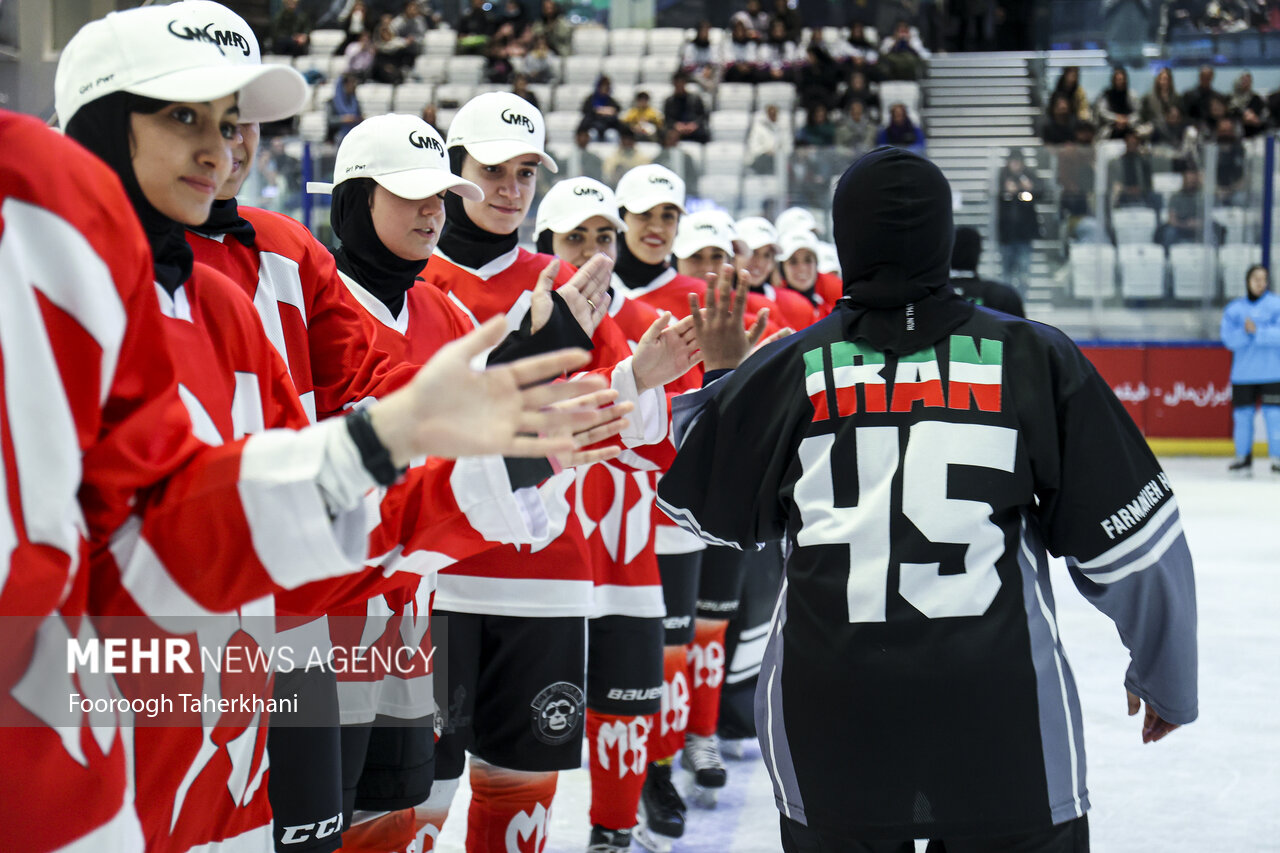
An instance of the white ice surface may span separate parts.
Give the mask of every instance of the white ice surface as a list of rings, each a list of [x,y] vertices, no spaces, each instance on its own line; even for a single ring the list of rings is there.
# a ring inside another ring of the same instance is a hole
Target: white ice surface
[[[1280,477],[1271,476],[1263,459],[1256,462],[1254,480],[1233,479],[1225,473],[1226,459],[1175,458],[1163,460],[1175,487],[1196,569],[1200,652],[1200,720],[1155,744],[1141,744],[1139,718],[1127,718],[1122,678],[1129,659],[1111,623],[1077,593],[1060,561],[1052,568],[1060,630],[1079,688],[1085,718],[1092,849],[1096,853],[1128,853],[1280,851]],[[768,777],[753,743],[748,760],[728,762],[729,782],[715,811],[691,809],[689,827],[674,851],[765,853],[779,851],[777,814]],[[589,781],[585,769],[561,773],[547,849],[559,853],[585,850],[588,831]],[[462,852],[468,791],[464,780],[437,849],[451,853]]]

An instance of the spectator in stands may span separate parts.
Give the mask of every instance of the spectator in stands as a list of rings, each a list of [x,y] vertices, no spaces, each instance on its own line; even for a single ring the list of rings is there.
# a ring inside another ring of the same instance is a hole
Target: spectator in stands
[[[895,103],[890,106],[890,120],[887,126],[881,129],[876,140],[878,145],[888,145],[910,149],[914,152],[924,154],[925,138],[923,131],[912,123],[904,103]]]
[[[789,79],[793,69],[798,65],[800,54],[797,42],[791,38],[784,22],[776,17],[771,21],[767,39],[759,45],[758,59],[759,77],[762,81],[776,81]]]
[[[770,20],[770,15],[762,10],[760,0],[747,0],[744,10],[736,12],[730,19],[731,28],[737,21],[742,23],[749,39],[761,42],[766,36]]]
[[[496,33],[490,37],[483,51],[486,59],[486,63],[484,72],[486,80],[491,83],[505,85],[510,83],[514,74],[513,53],[520,53],[519,49],[511,38],[505,25]]]
[[[1157,73],[1153,81],[1151,90],[1142,97],[1139,113],[1139,126],[1143,135],[1149,137],[1157,127],[1164,122],[1167,110],[1170,105],[1181,105],[1181,99],[1174,88],[1172,73],[1168,67],[1163,67]]]
[[[558,65],[558,59],[550,48],[545,31],[534,35],[531,48],[523,57],[522,65],[525,73],[532,82],[545,84],[554,82],[557,78],[556,69]]]
[[[328,104],[327,113],[328,141],[339,144],[349,131],[363,120],[362,110],[356,95],[356,89],[360,81],[354,74],[347,73],[343,75],[339,83],[335,88],[334,95]]]
[[[500,29],[505,28],[509,31],[509,37],[515,42],[526,46],[530,37],[531,22],[520,0],[506,0],[499,18]]]
[[[1275,128],[1280,127],[1280,88],[1278,88],[1268,96],[1266,104],[1270,127]]]
[[[529,78],[527,74],[520,72],[516,72],[512,78],[512,92],[528,102],[536,108],[540,109],[539,100],[534,92],[529,89]]]
[[[685,182],[687,194],[696,196],[698,192],[698,183],[702,173],[696,161],[678,146],[681,140],[679,132],[673,127],[666,127],[662,139],[662,150],[653,162],[672,171]]]
[[[1222,99],[1222,94],[1213,89],[1213,83],[1215,74],[1212,66],[1204,65],[1199,69],[1198,85],[1184,93],[1182,97],[1184,111],[1190,121],[1204,128],[1211,128],[1211,105],[1213,101]]]
[[[421,53],[426,32],[432,28],[432,23],[426,16],[417,0],[410,0],[405,5],[400,15],[393,19],[392,27],[397,36],[405,40],[406,44],[403,54],[409,65]]]
[[[533,25],[533,33],[535,40],[539,34],[545,36],[547,44],[551,51],[560,56],[566,56],[570,54],[572,37],[571,25],[565,17],[559,4],[554,0],[543,0],[541,8],[542,19]]]
[[[603,165],[606,183],[615,186],[619,178],[633,167],[650,163],[650,158],[644,155],[636,146],[636,136],[628,127],[624,126],[618,132],[619,142],[615,151],[606,158]]]
[[[956,228],[951,257],[950,284],[961,296],[979,305],[1019,317],[1026,317],[1022,299],[1014,288],[1006,284],[982,279],[978,274],[982,248],[982,236],[975,228],[963,226]]]
[[[708,116],[706,105],[698,94],[688,90],[688,75],[678,71],[672,78],[674,91],[664,104],[664,124],[669,127],[674,127],[680,134],[681,139],[704,143],[709,141]]]
[[[1002,260],[1002,277],[1017,289],[1020,295],[1025,296],[1029,284],[1032,241],[1041,237],[1041,229],[1035,205],[1040,193],[1037,179],[1026,169],[1025,156],[1021,149],[1015,148],[1010,153],[1005,166],[1001,169],[997,182],[997,228]]]
[[[699,24],[693,38],[682,47],[681,56],[681,69],[693,77],[697,78],[704,88],[711,88],[719,75],[721,66],[720,52],[711,42],[711,23],[704,18]]]
[[[1157,230],[1157,241],[1168,247],[1174,243],[1200,242],[1204,235],[1204,198],[1200,173],[1196,168],[1189,168],[1183,172],[1183,186],[1169,198],[1167,221]]]
[[[830,120],[827,107],[821,103],[815,103],[807,111],[805,124],[797,132],[795,141],[797,146],[812,146],[829,147],[835,144],[835,126]]]
[[[1159,202],[1152,189],[1152,164],[1149,154],[1142,150],[1139,137],[1135,130],[1129,129],[1124,138],[1126,149],[1124,154],[1114,160],[1110,165],[1111,202],[1113,207],[1147,206],[1159,211]]]
[[[1096,128],[1088,121],[1076,123],[1076,142],[1064,145],[1059,149],[1057,179],[1060,190],[1060,215],[1064,222],[1066,237],[1073,242],[1097,242],[1102,239],[1103,233],[1095,213],[1095,151],[1093,145]]]
[[[618,131],[621,126],[619,118],[622,108],[612,96],[611,80],[607,75],[601,75],[597,80],[594,91],[584,99],[581,110],[583,114],[582,126],[586,126],[599,140],[603,140],[607,131]]]
[[[1041,137],[1046,145],[1060,145],[1074,142],[1076,137],[1076,127],[1079,122],[1072,108],[1068,98],[1064,93],[1055,92],[1051,99],[1049,113],[1042,128]]]
[[[842,98],[841,105],[846,111],[854,100],[863,102],[865,114],[873,121],[878,121],[881,113],[881,100],[878,93],[871,89],[867,74],[860,70],[856,70],[851,73],[847,88]]]
[[[369,11],[365,0],[349,0],[333,22],[337,27],[345,32],[344,40],[335,51],[335,55],[346,55],[347,48],[364,34],[368,33],[371,37],[375,19]]]
[[[839,100],[837,90],[842,78],[841,72],[835,61],[821,44],[811,42],[806,49],[806,61],[799,66],[796,73],[796,85],[800,106],[806,110],[819,102],[830,110],[836,106]]]
[[[995,41],[995,27],[997,16],[997,10],[995,0],[959,0],[948,4],[949,15],[952,19],[951,24],[955,32],[955,48],[958,52],[994,50]]]
[[[461,54],[470,54],[483,53],[491,37],[495,34],[498,24],[489,11],[487,0],[471,0],[470,8],[460,16],[457,28],[458,33],[457,52]]]
[[[1115,66],[1112,71],[1110,86],[1098,97],[1095,107],[1103,138],[1122,139],[1127,131],[1135,126],[1138,113],[1135,101],[1129,88],[1127,71],[1121,66]]]
[[[405,40],[396,35],[392,26],[392,18],[388,15],[384,15],[376,28],[373,43],[375,51],[375,57],[371,76],[374,81],[394,85],[401,83],[405,77],[403,57],[406,44]]]
[[[1213,140],[1217,145],[1218,150],[1216,176],[1216,196],[1219,204],[1233,206],[1242,206],[1245,202],[1246,153],[1235,124],[1229,117],[1223,117],[1218,123]]]
[[[1089,98],[1080,84],[1080,69],[1076,66],[1066,66],[1062,71],[1053,91],[1052,96],[1062,95],[1066,97],[1077,120],[1083,122],[1092,120]]]
[[[299,8],[299,0],[283,0],[282,6],[271,24],[271,48],[273,53],[283,55],[298,56],[307,54],[309,47],[309,35],[312,28],[312,20],[309,13]]]
[[[803,34],[804,24],[799,12],[791,6],[789,0],[774,0],[773,10],[769,25],[771,31],[775,22],[781,22],[784,26],[787,39],[794,44],[799,44]]]
[[[924,46],[916,29],[912,27],[908,21],[901,19],[895,24],[893,34],[885,38],[879,50],[879,66],[887,79],[900,80],[916,80],[924,76],[927,60],[933,55]]]
[[[779,121],[779,107],[775,104],[771,103],[766,105],[764,110],[755,114],[749,127],[746,144],[746,161],[749,168],[754,174],[775,174],[777,167],[776,158],[781,153],[786,134]]]
[[[869,64],[873,64],[878,56],[876,40],[867,32],[867,26],[862,21],[854,21],[849,26],[847,41],[856,52],[860,52],[866,57]]]
[[[1177,171],[1181,171],[1197,162],[1198,152],[1197,148],[1198,132],[1187,120],[1178,104],[1170,103],[1163,118],[1155,124],[1150,140],[1153,145],[1158,147],[1173,159],[1173,168]]]
[[[1249,138],[1265,131],[1264,117],[1266,105],[1262,98],[1253,89],[1253,79],[1250,72],[1245,71],[1238,76],[1233,86],[1233,90],[1227,104],[1227,114],[1240,125],[1244,137]]]
[[[755,83],[758,77],[759,43],[751,38],[745,24],[740,20],[735,20],[731,26],[730,38],[722,48],[723,66],[723,81],[735,83]]]
[[[604,181],[604,167],[601,158],[587,148],[590,142],[590,131],[586,126],[580,125],[575,132],[575,147],[570,153],[568,160],[564,166],[567,170],[565,174],[590,177],[599,180]]]
[[[348,45],[345,51],[345,71],[363,81],[371,77],[377,56],[372,37],[368,31],[363,31],[352,43]]]
[[[623,115],[621,120],[623,125],[631,129],[637,139],[648,141],[656,141],[661,138],[663,129],[663,116],[651,103],[651,96],[647,91],[641,90],[636,92],[631,106]]]
[[[835,144],[843,149],[849,149],[854,157],[858,157],[870,150],[875,146],[879,129],[876,124],[866,113],[863,101],[855,99],[849,103],[847,112],[837,124],[835,132]]]

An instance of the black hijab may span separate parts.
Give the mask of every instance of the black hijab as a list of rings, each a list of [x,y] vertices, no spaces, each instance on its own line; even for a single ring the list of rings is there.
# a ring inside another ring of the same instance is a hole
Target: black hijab
[[[172,296],[191,275],[194,257],[192,250],[185,240],[185,226],[159,212],[146,198],[139,184],[132,164],[130,114],[154,114],[170,103],[122,92],[113,92],[82,106],[65,126],[66,135],[75,140],[102,159],[119,177],[143,228],[151,248],[155,280]]]
[[[455,193],[447,193],[445,200],[446,219],[437,248],[452,260],[476,270],[515,248],[518,243],[518,229],[506,235],[495,234],[484,229],[473,222],[466,212],[462,198]],[[449,149],[451,171],[457,175],[461,174],[466,153],[464,147],[456,146]]]
[[[427,264],[427,260],[404,260],[387,249],[378,236],[372,220],[370,202],[377,183],[370,178],[359,178],[339,183],[333,190],[330,216],[332,229],[342,245],[333,252],[337,267],[386,305],[394,317],[399,314],[404,304],[405,296]]]
[[[848,305],[855,312],[849,323],[854,337],[865,339],[878,350],[903,355],[913,353],[942,339],[971,315],[973,305],[955,294],[948,284],[954,235],[951,188],[939,168],[930,161],[907,150],[885,146],[876,149],[856,161],[841,177],[833,200],[833,228]]]
[[[628,288],[641,288],[649,284],[670,267],[665,261],[658,264],[650,264],[641,260],[632,253],[625,239],[618,239],[617,256],[614,267],[614,272]]]
[[[256,233],[252,225],[239,214],[237,200],[232,198],[225,200],[216,200],[213,204],[208,221],[191,230],[201,234],[210,235],[224,234],[233,237],[250,249],[255,245]]]
[[[1109,110],[1119,115],[1129,115],[1132,111],[1132,106],[1129,94],[1127,72],[1124,72],[1124,88],[1120,89],[1115,88],[1114,83],[1106,90],[1105,95]],[[1113,81],[1115,75],[1113,70]],[[1117,72],[1123,69],[1116,69]]]

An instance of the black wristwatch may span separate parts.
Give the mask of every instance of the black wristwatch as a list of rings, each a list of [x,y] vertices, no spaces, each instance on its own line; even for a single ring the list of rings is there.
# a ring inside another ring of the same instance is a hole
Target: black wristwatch
[[[397,468],[392,462],[389,451],[378,436],[372,424],[368,409],[361,409],[346,416],[345,421],[348,432],[360,454],[363,465],[380,486],[390,486],[399,480],[408,468]]]

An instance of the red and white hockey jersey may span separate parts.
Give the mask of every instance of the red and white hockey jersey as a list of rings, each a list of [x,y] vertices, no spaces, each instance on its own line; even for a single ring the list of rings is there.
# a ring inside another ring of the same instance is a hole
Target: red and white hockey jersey
[[[578,515],[574,471],[561,471],[537,489],[550,517],[550,530],[547,539],[529,546],[505,547],[456,564],[441,572],[435,606],[450,611],[536,617],[589,616],[594,612],[594,579],[591,556]],[[516,249],[475,270],[462,266],[437,251],[424,271],[422,280],[441,289],[478,323],[497,315],[506,315],[509,328],[516,328],[527,311],[531,289],[552,257]],[[635,451],[634,462],[618,461],[623,465],[655,469],[659,464],[644,458],[646,453],[668,454],[666,446],[644,449],[661,441],[667,436],[667,408],[662,389],[652,389],[639,397],[630,432],[622,438]],[[637,397],[629,369],[630,348],[623,333],[607,316],[593,335],[592,361],[587,369],[611,372],[614,386],[633,399]],[[563,263],[554,282],[557,286],[569,280],[575,269]]]

